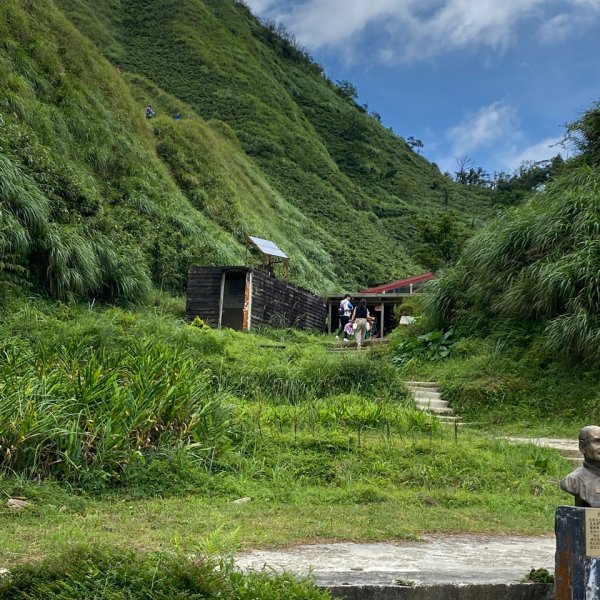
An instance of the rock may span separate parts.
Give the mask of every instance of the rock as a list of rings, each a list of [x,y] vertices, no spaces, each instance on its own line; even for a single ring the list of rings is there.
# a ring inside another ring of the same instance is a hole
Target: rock
[[[63,513],[67,511],[67,509],[66,505],[64,505],[60,507],[58,511],[59,513]]]
[[[17,498],[9,498],[6,504],[6,507],[12,509],[17,510],[21,510],[29,506],[31,503],[23,499]]]
[[[233,504],[243,504],[247,503],[251,501],[251,497],[243,497],[236,500],[232,501]]]

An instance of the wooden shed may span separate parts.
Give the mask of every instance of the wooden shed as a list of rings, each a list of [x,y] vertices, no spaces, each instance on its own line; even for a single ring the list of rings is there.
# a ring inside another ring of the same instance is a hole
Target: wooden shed
[[[290,326],[306,329],[314,329],[322,332],[326,331],[327,304],[326,300],[303,289],[272,277],[262,272],[247,266],[223,266],[217,267],[195,266],[190,268],[188,275],[186,314],[190,322],[197,316],[213,327],[227,327],[238,330],[250,330],[262,325],[268,325],[281,327]]]

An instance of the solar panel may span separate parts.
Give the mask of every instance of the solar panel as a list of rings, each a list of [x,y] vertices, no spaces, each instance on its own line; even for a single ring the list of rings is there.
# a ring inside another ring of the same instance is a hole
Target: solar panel
[[[247,238],[265,255],[278,257],[288,259],[289,257],[272,241],[250,236]]]

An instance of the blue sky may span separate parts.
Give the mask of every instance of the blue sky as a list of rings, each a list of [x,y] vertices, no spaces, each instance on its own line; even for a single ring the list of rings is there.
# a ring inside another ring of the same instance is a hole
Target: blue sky
[[[489,171],[517,169],[523,160],[538,161],[567,151],[555,146],[563,137],[565,123],[573,120],[600,97],[600,0],[244,0],[257,16],[283,23],[334,81],[348,80],[357,86],[360,102],[381,115],[383,124],[404,137],[413,136],[424,141],[423,154],[443,170],[457,171],[457,160],[466,158]]]

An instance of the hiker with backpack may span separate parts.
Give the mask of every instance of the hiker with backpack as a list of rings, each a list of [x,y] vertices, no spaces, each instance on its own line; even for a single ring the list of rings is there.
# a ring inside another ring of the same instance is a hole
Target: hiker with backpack
[[[340,327],[336,335],[336,340],[339,340],[339,335],[343,332],[344,337],[343,339],[344,343],[348,343],[348,334],[345,330],[346,325],[349,323],[352,314],[353,306],[351,303],[351,297],[349,294],[345,294],[344,298],[340,303],[338,309],[338,313],[339,317]]]

